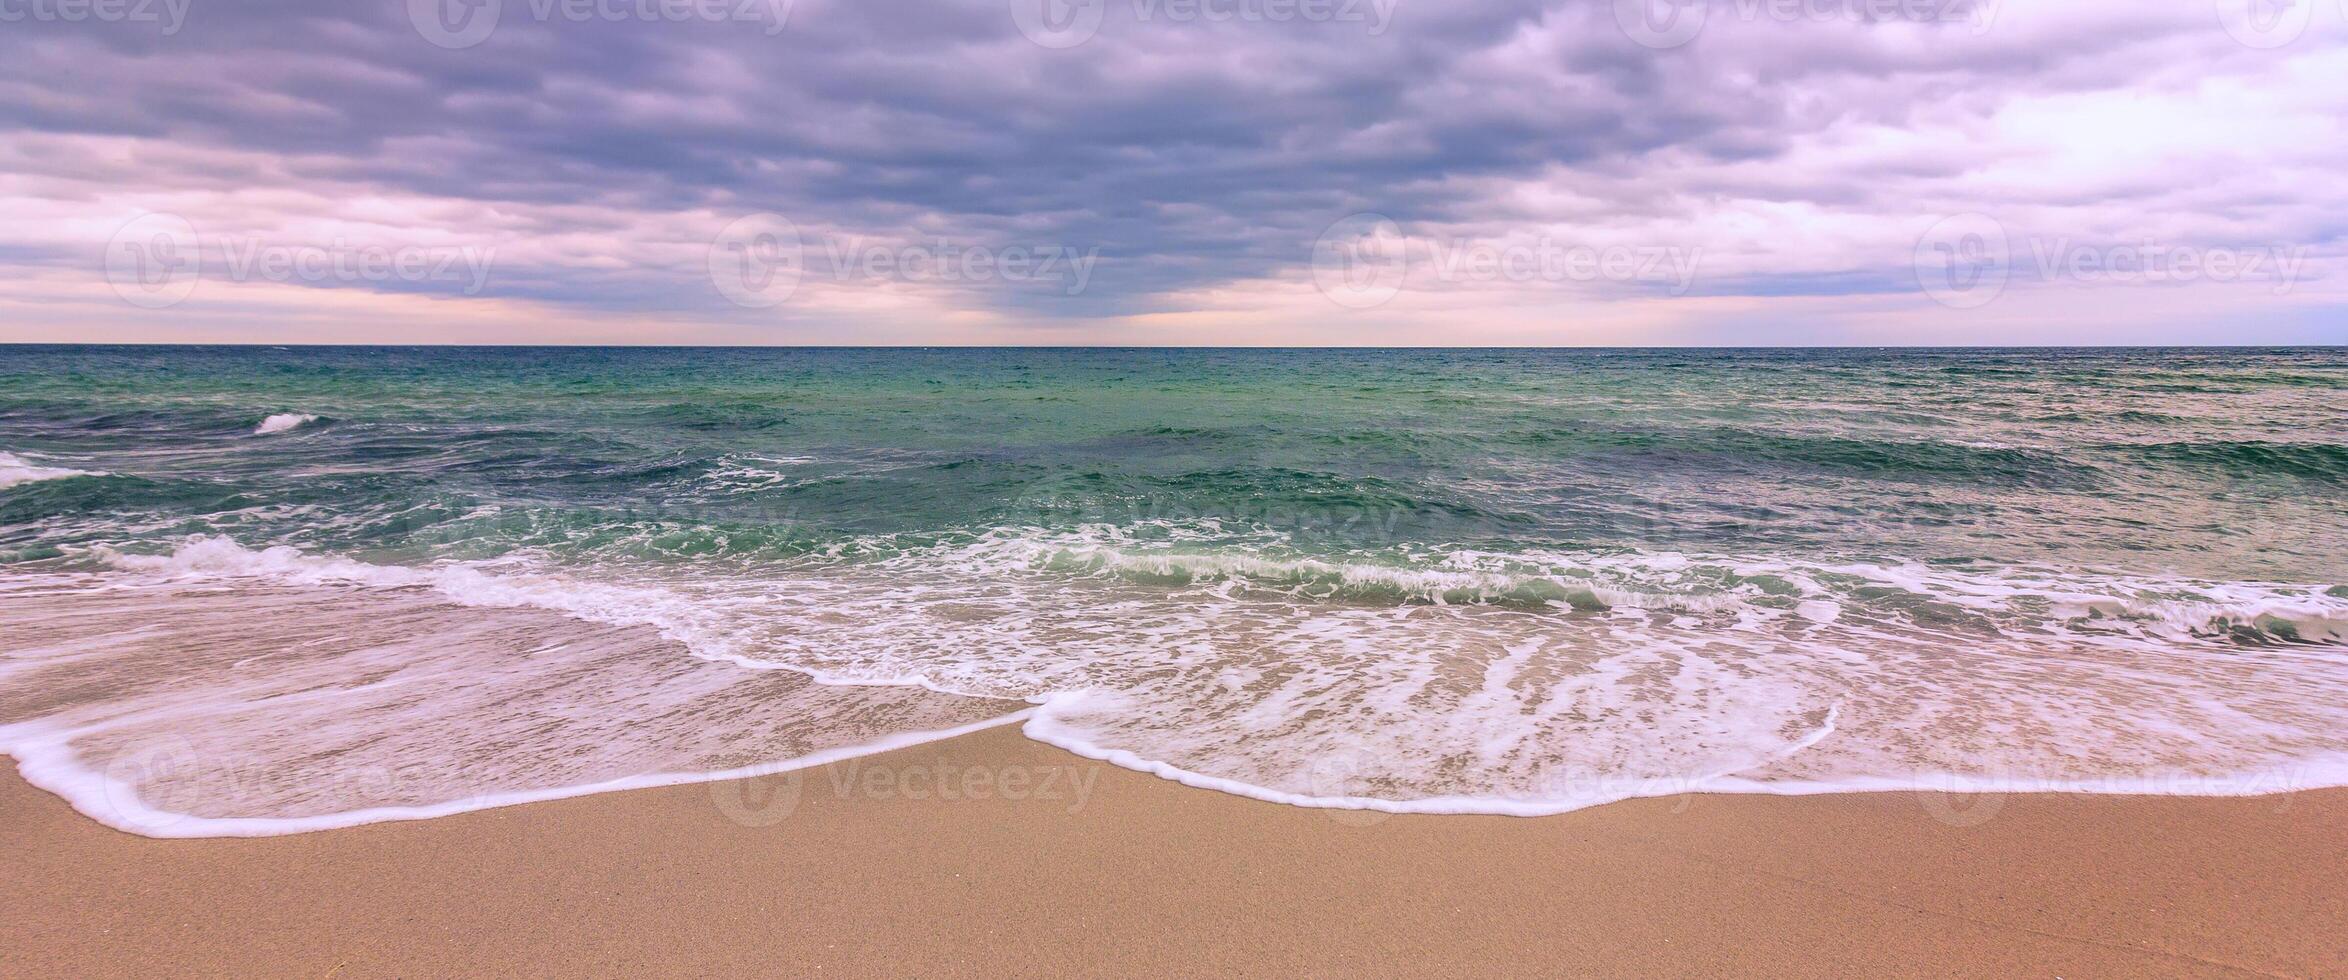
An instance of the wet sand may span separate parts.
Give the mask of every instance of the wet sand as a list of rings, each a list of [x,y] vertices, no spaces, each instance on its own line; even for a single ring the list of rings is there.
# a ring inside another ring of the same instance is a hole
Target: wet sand
[[[2348,976],[2348,789],[2230,800],[2032,795],[1965,798],[1906,793],[1803,797],[1700,796],[1634,801],[1548,818],[1401,816],[1291,808],[1199,790],[1075,757],[1000,729],[795,774],[600,795],[410,822],[263,839],[151,840],[107,829],[9,773],[0,783],[1,975],[221,974],[326,977],[676,973],[855,975],[1151,972],[1680,974],[1694,972],[2018,976]]]

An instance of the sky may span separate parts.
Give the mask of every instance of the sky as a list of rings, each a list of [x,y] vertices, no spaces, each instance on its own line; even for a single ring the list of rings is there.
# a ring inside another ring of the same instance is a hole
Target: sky
[[[0,342],[1710,346],[2348,343],[2348,0],[1571,0],[0,0]]]

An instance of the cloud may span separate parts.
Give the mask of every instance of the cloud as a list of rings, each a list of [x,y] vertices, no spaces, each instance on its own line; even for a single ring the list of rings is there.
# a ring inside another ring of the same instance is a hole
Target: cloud
[[[1098,27],[1079,44],[1047,48],[1022,33],[1012,2],[529,0],[333,6],[192,1],[183,23],[25,20],[0,30],[0,262],[17,273],[5,328],[17,337],[141,336],[228,312],[203,306],[228,295],[271,294],[265,315],[340,339],[399,340],[411,317],[490,308],[502,338],[536,315],[648,340],[955,337],[1087,342],[1374,337],[1380,342],[1730,342],[1878,342],[2151,337],[2341,341],[2342,185],[2348,24],[2325,8],[2288,45],[2252,46],[2205,9],[2046,2],[1876,4],[1715,0],[1686,44],[1651,46],[1624,29],[1615,3],[1098,0]],[[1919,284],[1919,239],[1952,214],[1989,215],[2009,253],[2302,249],[2289,290],[2267,281],[2119,279],[2018,262],[1989,310],[1942,306]],[[118,229],[151,211],[184,217],[205,285],[177,305],[145,310],[100,289],[55,289],[76,275],[101,286]],[[1332,224],[1365,211],[1386,217],[1409,239],[1396,300],[1351,311],[1313,293],[1313,262]],[[749,213],[783,214],[800,234],[796,289],[774,307],[737,306],[711,283],[709,252],[724,228]],[[233,273],[225,259],[259,249],[344,256],[373,249],[496,256],[477,291],[456,279]],[[1680,256],[1693,272],[1680,290],[1641,276],[1463,273],[1443,257],[1569,255],[1578,249]],[[441,45],[410,9],[497,14],[478,44]],[[2179,290],[2210,296],[2202,334],[2167,324]],[[1007,275],[1004,254],[1067,254],[1060,276]]]

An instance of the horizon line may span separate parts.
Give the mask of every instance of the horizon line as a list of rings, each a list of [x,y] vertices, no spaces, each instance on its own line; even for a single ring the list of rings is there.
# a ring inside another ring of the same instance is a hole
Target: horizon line
[[[359,349],[388,349],[767,350],[1004,350],[1329,351],[1695,351],[1848,350],[1854,351],[2139,350],[2311,350],[2348,349],[2348,343],[2272,344],[1986,344],[1974,345],[1922,344],[1588,345],[1263,345],[970,344],[648,344],[600,343],[397,343],[375,342],[282,343],[264,342],[0,341],[0,348],[64,347],[161,348]]]

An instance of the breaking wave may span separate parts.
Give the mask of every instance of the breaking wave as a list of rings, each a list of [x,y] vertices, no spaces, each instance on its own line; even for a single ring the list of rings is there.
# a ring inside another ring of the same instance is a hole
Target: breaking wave
[[[317,421],[319,417],[315,415],[295,413],[285,413],[269,415],[254,430],[254,435],[265,435],[291,431],[309,423]]]
[[[37,481],[61,479],[72,477],[98,475],[90,471],[59,467],[41,466],[10,453],[0,452],[0,489]]]
[[[355,744],[397,732],[489,731],[521,687],[563,690],[573,713],[642,713],[643,671],[680,670],[732,686],[791,676],[827,698],[927,698],[928,733],[1018,719],[1029,736],[1083,755],[1203,787],[1299,805],[1415,812],[1554,813],[1640,795],[1986,786],[2123,792],[2250,793],[2348,783],[2335,735],[2348,721],[2336,678],[2348,661],[2348,595],[2331,586],[2178,580],[2023,569],[1955,570],[1902,562],[1797,563],[1781,559],[1623,552],[1502,556],[1461,551],[1378,565],[1145,546],[1101,527],[1074,532],[1008,531],[915,547],[868,541],[862,561],[745,575],[499,562],[396,566],[199,536],[166,553],[98,548],[75,594],[101,579],[116,596],[203,594],[229,634],[191,641],[197,649],[256,628],[297,649],[336,629],[335,608],[372,624],[375,645],[317,663],[309,686]],[[288,719],[268,685],[197,675],[169,697],[0,719],[0,737],[35,779],[125,830],[179,834],[279,833],[794,766],[899,744],[900,729],[805,715],[785,725],[823,749],[709,761],[664,754],[671,745],[754,737],[736,721],[695,716],[698,734],[655,722],[629,735],[598,725],[591,735],[643,755],[590,773],[561,767],[580,731],[539,737],[488,763],[453,735],[407,747],[430,776],[356,794],[312,746],[279,745]],[[396,669],[405,690],[382,694],[383,647],[495,646],[479,624],[522,614],[561,616],[575,627],[532,626],[530,638],[645,635],[634,652],[583,666],[522,656],[501,671]],[[229,757],[269,757],[270,786],[121,770],[177,712],[202,712]],[[91,679],[36,655],[0,669],[18,692]],[[336,810],[298,790],[304,773],[349,798]],[[149,624],[158,599],[125,608]]]

